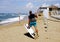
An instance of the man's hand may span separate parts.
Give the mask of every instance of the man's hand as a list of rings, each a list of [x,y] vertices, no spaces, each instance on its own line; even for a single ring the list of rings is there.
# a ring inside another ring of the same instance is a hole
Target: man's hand
[[[30,29],[30,28],[29,24],[27,28]]]

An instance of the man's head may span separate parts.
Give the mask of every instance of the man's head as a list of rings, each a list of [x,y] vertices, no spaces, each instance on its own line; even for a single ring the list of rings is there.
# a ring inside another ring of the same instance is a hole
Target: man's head
[[[29,11],[29,14],[32,14],[32,11]]]

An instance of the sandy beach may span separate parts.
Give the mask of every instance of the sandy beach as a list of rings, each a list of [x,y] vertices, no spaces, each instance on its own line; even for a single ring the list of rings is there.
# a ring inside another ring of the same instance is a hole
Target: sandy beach
[[[39,33],[39,38],[35,40],[32,38],[28,36],[30,35],[27,35],[27,31],[24,26],[25,23],[26,25],[27,21],[21,21],[19,25],[19,22],[17,22],[7,25],[9,24],[5,25],[0,25],[0,42],[60,42],[60,22],[49,20],[48,21],[48,28],[44,28],[44,24],[43,19],[42,17],[38,17],[37,22],[37,26]],[[45,31],[46,29],[47,31],[48,32]]]

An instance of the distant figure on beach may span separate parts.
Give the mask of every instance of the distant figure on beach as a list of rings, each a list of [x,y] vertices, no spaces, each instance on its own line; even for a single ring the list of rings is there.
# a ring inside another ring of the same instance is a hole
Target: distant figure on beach
[[[38,20],[35,18],[38,18],[37,15],[33,14],[32,11],[29,11],[28,21],[28,25],[30,26],[27,27],[32,27],[33,25],[35,29],[35,33],[37,34],[38,37],[38,33],[37,24],[36,20]]]

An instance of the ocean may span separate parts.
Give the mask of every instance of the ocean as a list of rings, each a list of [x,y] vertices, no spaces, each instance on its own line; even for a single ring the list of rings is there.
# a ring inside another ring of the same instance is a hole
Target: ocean
[[[22,20],[26,20],[28,16],[28,14],[24,13],[18,13],[20,14],[16,13],[0,13],[0,24],[4,24],[14,22],[19,21],[19,15],[20,17],[20,22]]]

